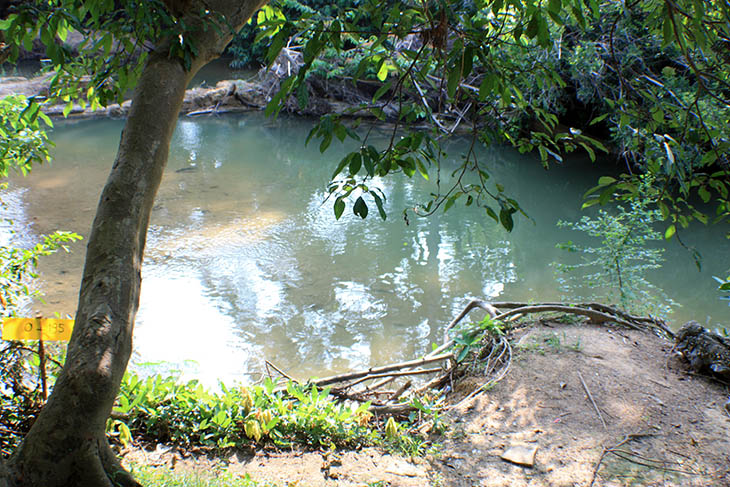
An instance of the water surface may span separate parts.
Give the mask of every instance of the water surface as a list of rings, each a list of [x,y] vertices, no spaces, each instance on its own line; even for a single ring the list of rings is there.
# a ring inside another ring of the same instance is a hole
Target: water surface
[[[246,116],[179,120],[169,163],[153,212],[144,267],[142,294],[135,335],[134,363],[157,362],[208,382],[243,380],[261,371],[264,358],[298,377],[321,375],[415,357],[442,339],[443,328],[472,297],[496,300],[550,301],[562,298],[549,263],[569,257],[555,247],[555,243],[582,239],[576,232],[555,227],[557,219],[578,220],[582,193],[597,180],[599,168],[580,160],[546,172],[534,158],[503,149],[483,150],[479,158],[528,212],[533,221],[521,219],[509,234],[480,211],[455,205],[448,213],[425,218],[411,217],[408,226],[401,217],[402,210],[424,200],[434,187],[419,176],[375,181],[387,194],[388,221],[372,216],[364,221],[347,211],[340,221],[335,221],[330,201],[324,202],[327,180],[344,150],[338,147],[320,155],[316,144],[303,145],[311,124],[296,120],[268,121],[257,113]],[[28,179],[14,179],[6,198],[17,229],[16,242],[32,243],[41,233],[63,228],[87,235],[100,191],[113,160],[123,122],[99,120],[61,124],[54,130],[54,164],[35,169]],[[703,251],[705,272],[697,271],[688,252],[670,244],[665,268],[648,277],[683,306],[671,316],[676,326],[691,318],[709,325],[728,321],[728,307],[719,300],[710,275],[727,271],[729,246],[719,228],[697,227],[683,238]],[[32,306],[48,313],[74,314],[85,244],[79,243],[70,254],[59,254],[41,262],[46,304]],[[444,181],[466,145],[453,144],[453,160],[444,162]]]

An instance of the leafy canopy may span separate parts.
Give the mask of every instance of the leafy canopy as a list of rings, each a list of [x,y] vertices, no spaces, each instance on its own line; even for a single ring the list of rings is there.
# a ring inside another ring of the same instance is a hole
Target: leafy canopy
[[[489,184],[489,172],[473,150],[474,145],[508,142],[522,151],[537,151],[544,165],[562,162],[563,154],[581,148],[594,160],[597,151],[617,153],[627,166],[627,174],[603,179],[589,195],[586,204],[605,203],[618,196],[627,199],[637,198],[639,173],[651,173],[656,189],[653,200],[669,223],[665,235],[670,238],[694,218],[703,222],[726,220],[730,212],[727,186],[730,113],[728,75],[730,32],[728,5],[689,0],[680,1],[642,0],[633,3],[572,0],[551,0],[546,2],[489,0],[478,2],[445,1],[428,3],[366,1],[327,15],[321,11],[302,9],[296,20],[286,16],[291,5],[266,7],[258,17],[259,39],[270,38],[267,62],[273,62],[286,45],[302,54],[303,67],[282,82],[267,111],[276,115],[293,96],[302,108],[310,102],[307,81],[323,58],[359,86],[376,81],[369,100],[344,115],[326,115],[312,132],[324,153],[334,139],[356,138],[361,147],[341,160],[333,175],[334,214],[339,217],[349,202],[355,214],[366,218],[370,201],[382,216],[382,194],[369,183],[375,178],[398,172],[429,178],[440,169],[442,139],[452,134],[467,131],[472,142],[451,186],[438,188],[432,200],[415,209],[419,215],[450,207],[458,200],[478,206],[509,230],[513,225],[512,215],[523,211],[499,184]],[[379,148],[351,129],[349,119],[364,111],[394,123],[389,144]],[[697,201],[713,205],[698,208]]]
[[[617,152],[626,164],[627,173],[604,179],[588,194],[587,205],[637,197],[639,173],[650,173],[655,183],[654,200],[668,224],[664,236],[672,237],[694,219],[704,222],[726,220],[730,212],[727,183],[730,147],[730,89],[728,71],[730,32],[728,3],[696,0],[640,0],[630,3],[593,0],[500,0],[419,2],[362,0],[334,8],[292,0],[281,0],[263,8],[255,18],[260,29],[256,40],[269,42],[266,60],[273,63],[284,47],[300,53],[303,65],[280,84],[266,112],[274,116],[293,99],[302,107],[311,102],[307,79],[324,65],[349,78],[359,89],[370,89],[368,100],[341,115],[325,115],[312,132],[324,153],[333,140],[355,139],[360,146],[337,164],[330,189],[337,218],[349,204],[355,214],[366,218],[374,204],[383,219],[385,195],[371,183],[375,179],[396,173],[433,179],[437,186],[432,199],[415,208],[416,215],[427,215],[461,201],[481,208],[490,217],[511,231],[514,215],[525,212],[501,185],[491,181],[489,170],[474,150],[477,144],[509,143],[522,151],[537,151],[544,165],[562,162],[564,154],[580,149],[594,159],[598,152]],[[164,2],[52,0],[23,3],[0,23],[7,57],[16,58],[20,44],[28,47],[38,35],[52,64],[52,98],[94,106],[118,102],[135,83],[152,44],[166,38],[168,52],[187,67],[197,50],[187,39],[191,29],[227,25],[204,8],[170,11]],[[443,186],[440,175],[443,139],[458,132],[472,141],[450,183]],[[369,131],[354,131],[362,112],[394,123],[386,146],[373,143]],[[62,41],[74,31],[83,35],[76,54]]]

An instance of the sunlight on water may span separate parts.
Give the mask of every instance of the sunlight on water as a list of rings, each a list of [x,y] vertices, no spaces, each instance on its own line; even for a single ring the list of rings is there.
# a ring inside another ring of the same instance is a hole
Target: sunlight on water
[[[472,297],[500,300],[547,301],[561,299],[549,262],[567,258],[554,244],[582,237],[556,227],[557,219],[578,220],[581,194],[596,181],[599,172],[576,161],[572,167],[544,170],[531,158],[498,148],[480,155],[492,174],[524,207],[533,221],[521,219],[509,234],[479,211],[455,205],[449,212],[424,219],[411,216],[409,226],[401,219],[402,210],[423,201],[434,188],[419,176],[373,181],[387,196],[388,221],[381,221],[374,210],[365,222],[348,211],[336,222],[325,189],[333,167],[344,152],[336,148],[322,156],[315,146],[303,146],[310,124],[286,119],[275,125],[258,114],[236,117],[179,120],[167,169],[151,216],[133,361],[137,368],[177,369],[208,384],[256,379],[266,358],[300,379],[413,358],[443,339],[443,328]],[[14,241],[30,243],[40,234],[63,228],[87,235],[102,184],[114,158],[122,122],[103,120],[90,122],[58,124],[54,165],[36,169],[28,179],[15,178],[3,198],[9,205],[5,214],[16,220]],[[718,229],[698,228],[684,236],[687,242],[701,246],[707,270],[699,274],[686,251],[670,245],[665,268],[650,277],[684,306],[675,313],[675,327],[691,318],[711,325],[728,319],[728,309],[716,295],[710,274],[727,271],[728,245]],[[86,243],[73,244],[73,254],[60,254],[43,260],[41,268],[47,304],[34,307],[48,313],[74,314]],[[11,226],[0,226],[0,237],[7,243]],[[449,172],[447,160],[441,177]]]

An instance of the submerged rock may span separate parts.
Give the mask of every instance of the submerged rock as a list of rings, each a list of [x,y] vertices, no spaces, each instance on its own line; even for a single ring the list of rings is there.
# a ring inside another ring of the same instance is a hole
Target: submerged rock
[[[681,328],[675,337],[676,343],[675,349],[687,360],[694,371],[703,374],[710,374],[730,383],[730,340],[710,331],[694,321],[690,321]]]

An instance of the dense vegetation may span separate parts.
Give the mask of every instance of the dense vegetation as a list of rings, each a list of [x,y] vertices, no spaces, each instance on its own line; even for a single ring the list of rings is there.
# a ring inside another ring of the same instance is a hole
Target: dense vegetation
[[[602,178],[585,204],[605,203],[615,197],[635,198],[638,194],[637,174],[651,173],[655,190],[647,197],[658,207],[666,223],[665,237],[672,237],[692,220],[725,222],[729,212],[727,187],[730,108],[728,6],[701,2],[669,3],[646,0],[629,5],[613,2],[568,2],[559,0],[536,5],[513,2],[474,3],[444,2],[422,9],[364,1],[340,5],[339,13],[300,6],[303,21],[291,22],[291,1],[258,15],[261,26],[272,41],[266,61],[272,62],[281,47],[292,38],[303,51],[303,70],[283,83],[278,102],[291,92],[304,107],[312,95],[324,95],[312,78],[351,80],[359,90],[372,90],[361,107],[396,121],[397,128],[425,122],[434,129],[430,136],[418,134],[394,140],[385,150],[374,151],[363,142],[364,149],[343,161],[335,174],[342,177],[331,189],[336,194],[335,213],[340,215],[345,201],[359,190],[368,194],[367,179],[394,171],[426,174],[438,165],[437,139],[460,128],[469,128],[476,143],[509,142],[522,150],[537,150],[544,164],[562,161],[563,154],[581,148],[593,157],[596,151],[608,152],[620,164],[611,177]],[[427,214],[440,206],[448,207],[458,199],[485,207],[487,214],[509,229],[520,206],[498,187],[497,192],[487,189],[488,170],[469,151],[462,170],[480,174],[480,182],[444,188],[420,212]],[[326,117],[316,132],[325,150],[333,137],[353,136],[342,128],[337,117]],[[365,201],[358,197],[352,209],[361,216],[367,215]],[[380,195],[369,191],[378,209]]]
[[[452,187],[441,187],[439,176],[443,137],[459,132],[469,133],[473,144],[509,143],[522,151],[536,151],[546,168],[575,150],[616,154],[626,172],[601,178],[588,194],[587,205],[623,198],[665,222],[664,237],[674,237],[693,220],[725,222],[730,214],[728,153],[730,149],[729,4],[694,0],[639,0],[630,4],[593,0],[392,2],[369,0],[326,8],[322,5],[290,2],[264,7],[256,17],[255,39],[266,42],[265,62],[273,63],[285,48],[298,59],[294,70],[277,84],[266,112],[273,116],[294,103],[304,108],[329,92],[355,93],[345,113],[325,115],[311,133],[324,153],[335,139],[355,138],[361,144],[337,164],[330,189],[335,216],[340,217],[348,205],[364,219],[374,206],[384,219],[383,193],[369,186],[372,179],[397,173],[437,180],[432,198],[414,211],[420,216],[461,203],[476,207],[510,231],[522,209],[501,184],[490,181],[489,169],[469,148]],[[141,79],[110,179],[103,193],[89,243],[75,331],[69,346],[69,362],[61,373],[50,400],[8,463],[8,469],[32,485],[68,485],[80,477],[86,485],[136,484],[106,447],[105,427],[129,358],[147,225],[186,84],[203,64],[219,55],[234,33],[265,2],[201,1],[103,1],[53,0],[40,2],[4,2],[0,7],[0,60],[16,59],[20,46],[30,47],[38,36],[52,65],[51,100],[99,106],[118,101]],[[207,430],[216,430],[215,444],[231,442],[225,426],[235,425],[249,438],[277,431],[273,441],[288,441],[302,430],[281,430],[267,412],[290,410],[280,397],[247,410],[245,392],[234,393],[238,410],[226,412],[204,398],[195,404],[201,420],[179,431],[193,441],[206,441]],[[46,158],[43,117],[38,100],[15,99],[1,105],[3,166],[24,170]],[[355,128],[363,112],[392,123],[392,136],[384,148],[375,146]],[[4,277],[16,284],[32,270],[33,258],[75,236],[62,236],[26,254],[29,267],[3,255]],[[164,398],[128,420],[159,428],[161,414],[186,427],[183,416]],[[85,35],[76,53],[63,42],[71,29]],[[320,400],[317,390],[298,391],[303,408]],[[237,41],[239,62],[261,55],[244,50],[247,40]],[[122,408],[151,398],[129,391]],[[16,482],[0,461],[0,484]],[[110,423],[120,438],[125,432],[120,423]],[[346,444],[350,430],[323,433],[343,435]],[[335,408],[330,413],[359,417]],[[196,390],[179,391],[184,399]],[[385,434],[395,436],[393,422]]]

